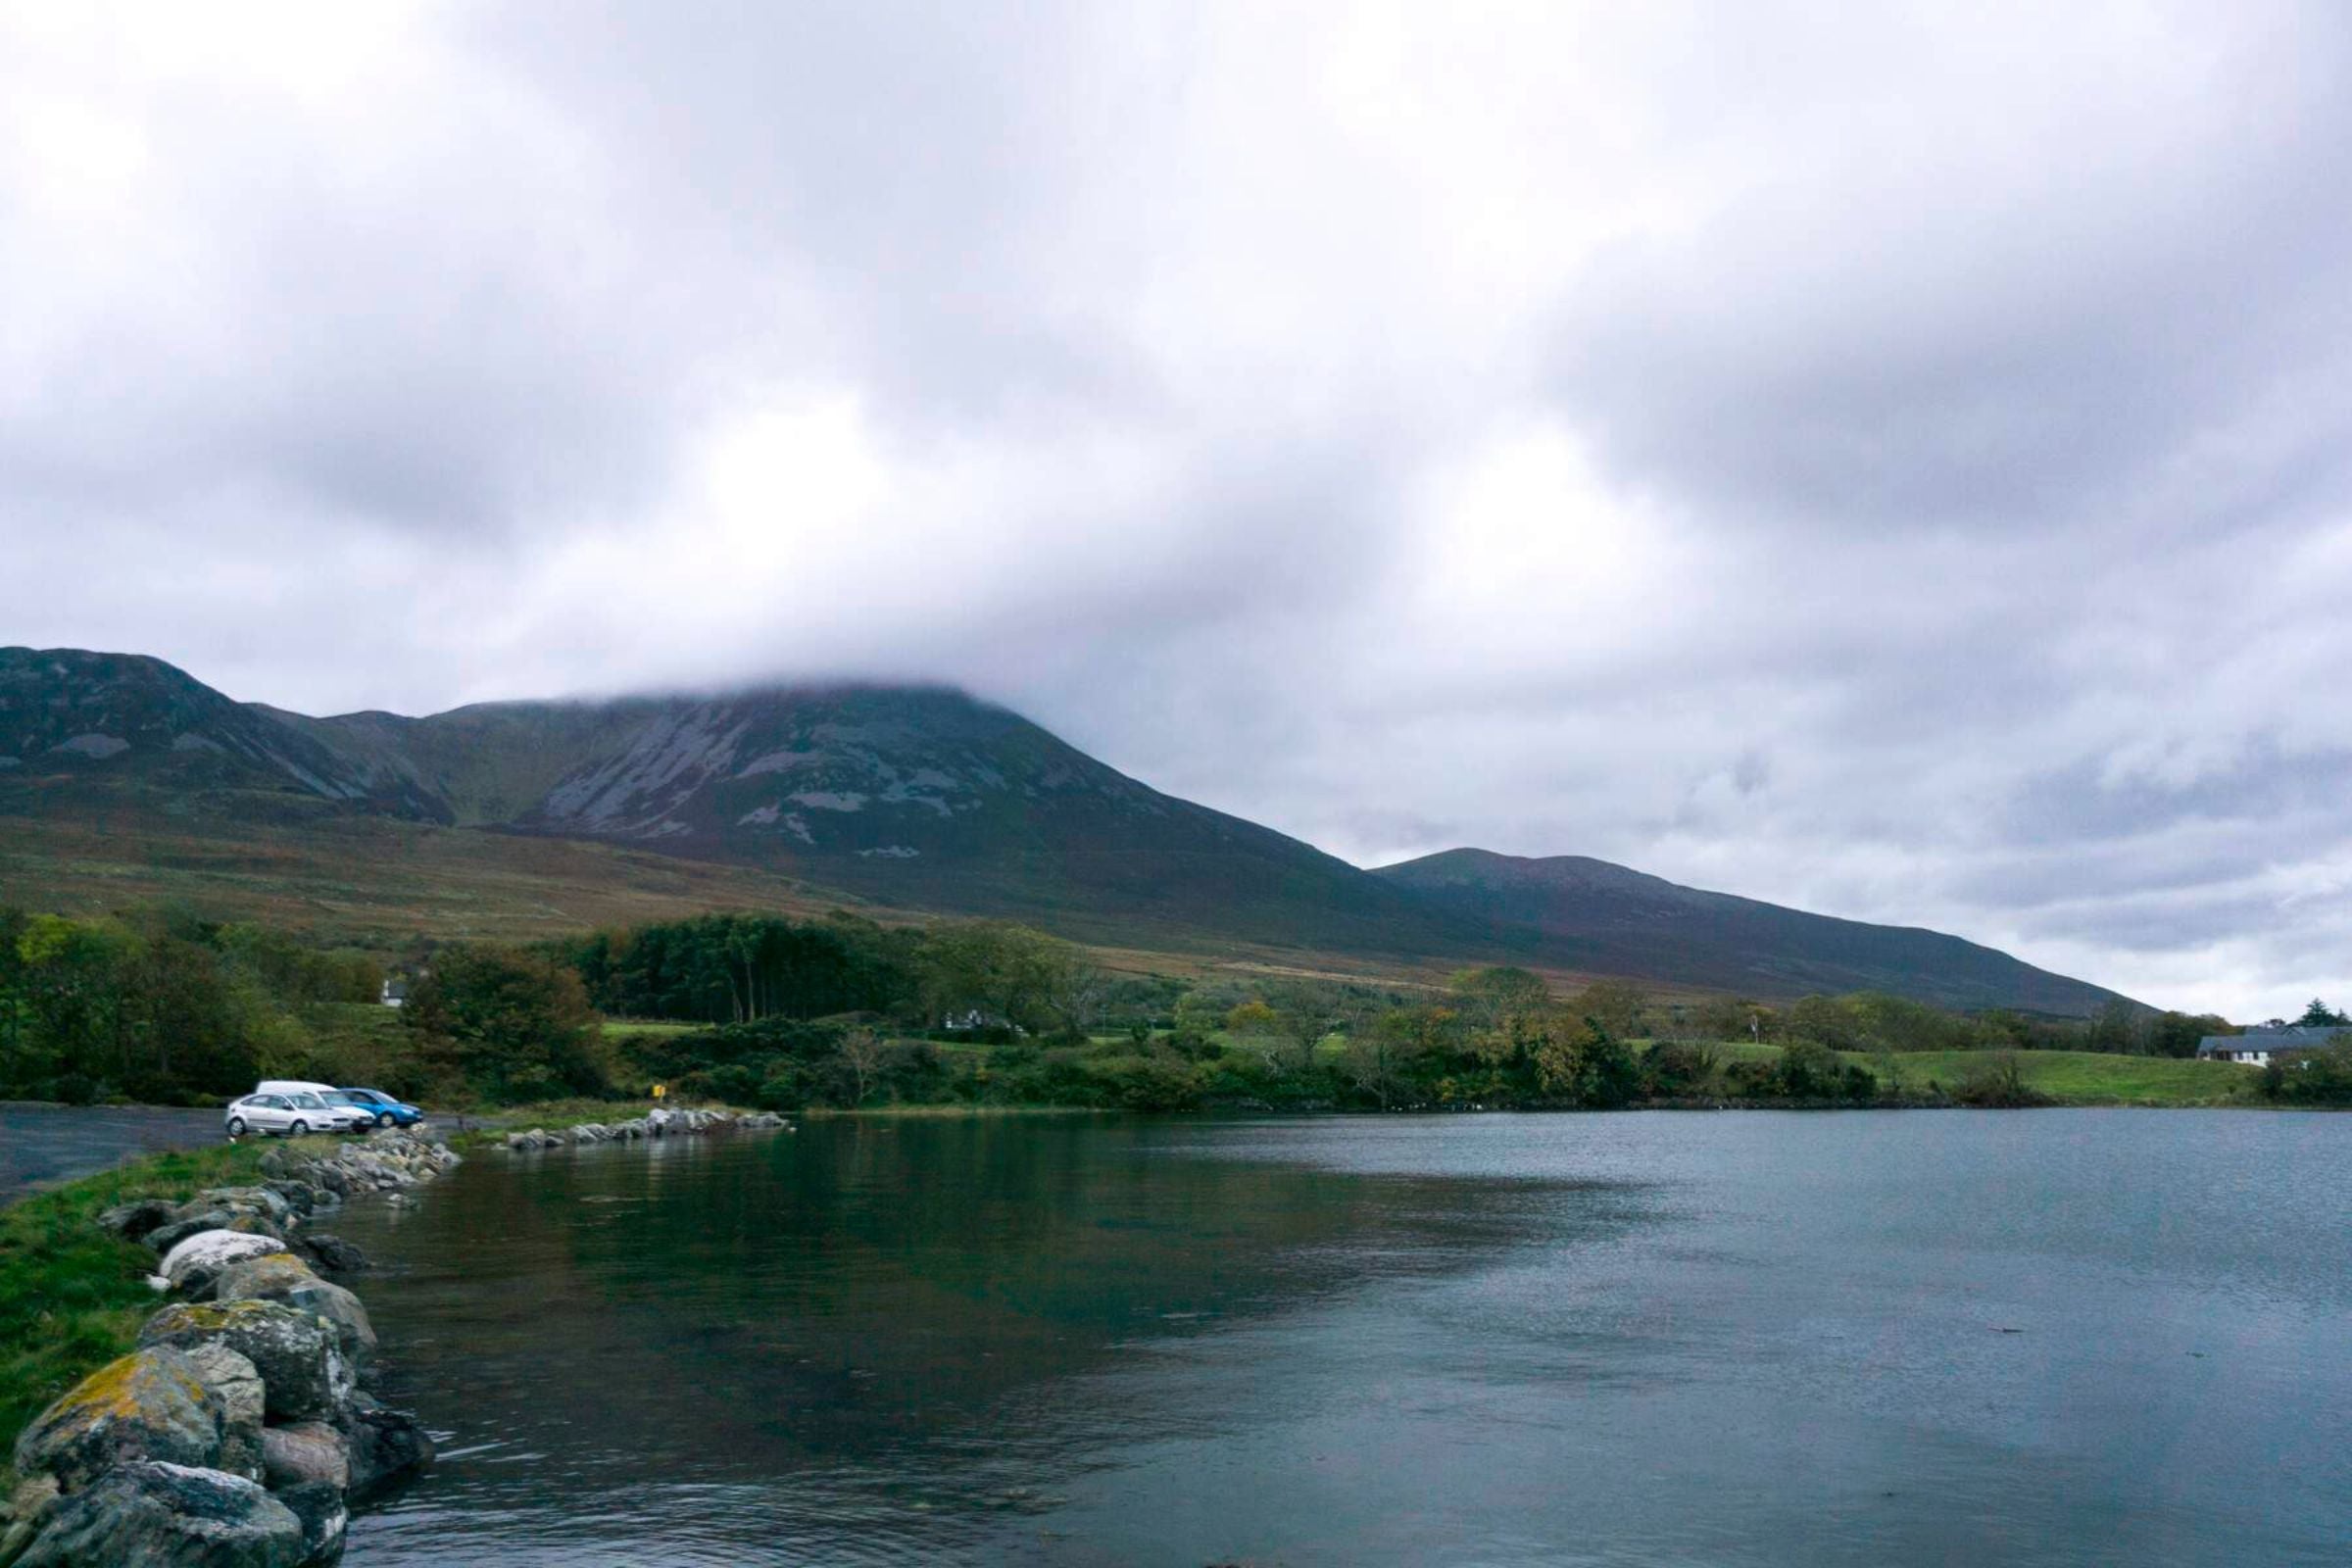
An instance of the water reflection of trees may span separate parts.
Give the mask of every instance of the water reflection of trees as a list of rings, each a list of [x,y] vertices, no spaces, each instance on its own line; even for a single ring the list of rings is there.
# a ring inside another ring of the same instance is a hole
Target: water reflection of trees
[[[529,1262],[518,1296],[544,1304],[513,1324],[506,1353],[532,1354],[535,1333],[562,1323],[563,1343],[534,1346],[544,1373],[529,1396],[554,1425],[658,1443],[677,1428],[681,1391],[693,1390],[694,1449],[717,1470],[852,1459],[907,1448],[966,1453],[991,1442],[1046,1445],[1112,1418],[1148,1425],[1153,1413],[1087,1410],[1104,1393],[1090,1376],[1131,1362],[1135,1353],[1332,1302],[1373,1281],[1441,1277],[1475,1268],[1539,1235],[1550,1245],[1622,1231],[1635,1210],[1623,1192],[1596,1187],[1563,1207],[1558,1187],[1516,1182],[1338,1172],[1297,1164],[1189,1156],[1169,1145],[1200,1142],[1199,1123],[1174,1134],[1150,1123],[989,1119],[822,1123],[769,1141],[699,1141],[554,1157],[535,1170],[482,1171],[434,1246]]]

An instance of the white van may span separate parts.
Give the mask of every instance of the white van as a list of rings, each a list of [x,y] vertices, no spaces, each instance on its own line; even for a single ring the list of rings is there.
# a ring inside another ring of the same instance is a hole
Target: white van
[[[265,1080],[258,1083],[251,1093],[257,1095],[280,1095],[303,1094],[326,1095],[338,1093],[336,1086],[311,1081],[287,1080]]]

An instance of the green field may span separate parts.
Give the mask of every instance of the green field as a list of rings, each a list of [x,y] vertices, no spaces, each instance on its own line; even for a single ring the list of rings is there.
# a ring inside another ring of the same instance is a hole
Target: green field
[[[2260,1072],[2242,1065],[2188,1059],[2070,1052],[2023,1052],[2016,1055],[2029,1085],[2061,1104],[2175,1106],[2260,1105]],[[1933,1080],[1948,1088],[1984,1062],[1985,1053],[1946,1052],[1898,1054],[1892,1057],[1905,1090],[1917,1090]],[[1876,1073],[1885,1059],[1859,1054],[1848,1056]]]
[[[2259,1071],[2240,1065],[2188,1059],[2074,1052],[2022,1052],[2014,1054],[2029,1086],[2060,1104],[2183,1107],[2262,1105]],[[1990,1062],[1997,1053],[1972,1052],[1899,1053],[1895,1054],[1840,1053],[1842,1059],[1859,1065],[1884,1080],[1890,1063],[1902,1094],[1922,1095],[1933,1085],[1948,1091]],[[1715,1048],[1726,1060],[1778,1058],[1780,1046],[1726,1041]]]

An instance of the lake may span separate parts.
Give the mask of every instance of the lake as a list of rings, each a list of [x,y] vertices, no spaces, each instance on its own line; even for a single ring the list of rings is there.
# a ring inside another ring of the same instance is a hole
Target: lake
[[[1028,1118],[814,1121],[799,1131],[515,1156],[486,1150],[404,1211],[361,1204],[335,1224],[387,1265],[359,1282],[390,1355],[389,1393],[444,1436],[439,1471],[354,1527],[349,1564],[929,1563],[1369,1565],[2340,1564],[2352,1557],[2352,1117],[2194,1111],[1683,1113],[1235,1120]]]

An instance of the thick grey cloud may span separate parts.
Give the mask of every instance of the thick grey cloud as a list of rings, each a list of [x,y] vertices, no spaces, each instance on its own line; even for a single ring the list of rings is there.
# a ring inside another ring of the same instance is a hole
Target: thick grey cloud
[[[1477,8],[705,6],[12,8],[0,30],[0,518],[12,570],[8,640],[152,650],[239,695],[318,710],[837,672],[950,678],[1011,702],[1131,772],[1369,861],[1457,844],[1605,855],[1686,880],[1856,916],[1940,925],[2157,1001],[2256,1016],[2352,991],[2345,603],[2352,544],[2352,211],[2333,198],[2352,122],[2352,26],[2330,6],[1541,6]]]

